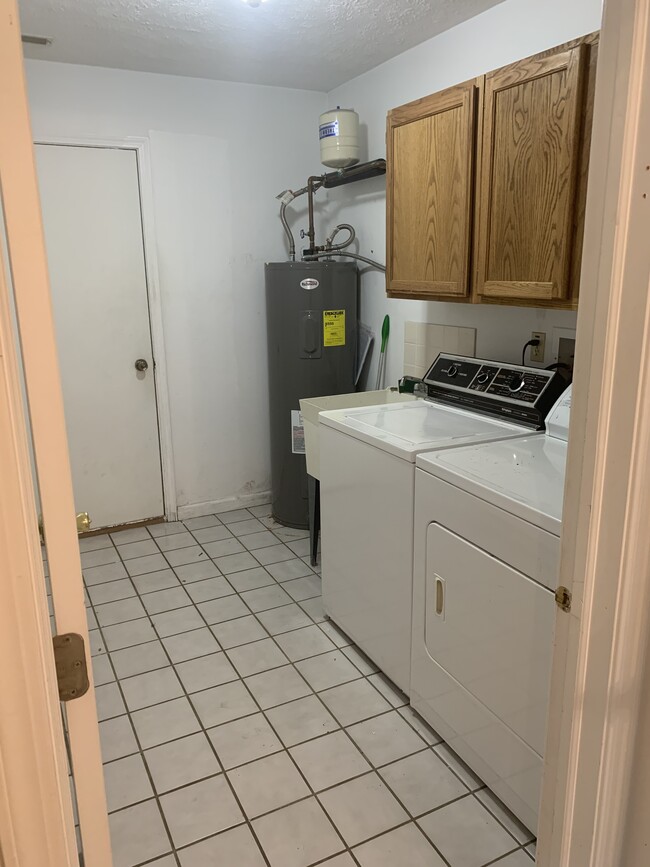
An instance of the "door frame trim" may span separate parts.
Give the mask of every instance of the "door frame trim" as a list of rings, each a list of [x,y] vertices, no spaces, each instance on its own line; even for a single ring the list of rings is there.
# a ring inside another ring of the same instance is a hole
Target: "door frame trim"
[[[0,266],[9,268],[15,307],[13,327],[8,327],[4,312],[0,328],[4,342],[5,390],[12,415],[11,430],[5,426],[4,449],[12,440],[17,482],[12,484],[10,462],[7,489],[0,494],[0,510],[13,502],[16,514],[0,515],[4,530],[0,569],[3,576],[0,609],[3,655],[16,663],[7,673],[7,682],[20,692],[15,702],[4,702],[0,711],[0,735],[4,753],[11,747],[0,785],[0,819],[3,831],[12,832],[20,863],[62,867],[78,863],[55,676],[42,566],[36,561],[39,556],[32,469],[26,444],[25,415],[28,411],[46,537],[51,590],[57,631],[79,633],[89,648],[87,624],[64,413],[53,320],[18,15],[15,0],[0,2],[0,167],[6,246]],[[67,704],[67,725],[82,844],[87,863],[97,867],[110,867],[112,860],[95,693],[92,681],[86,694]],[[16,383],[15,357],[20,340],[24,393]],[[17,866],[3,839],[0,859]],[[19,642],[4,654],[5,643],[18,629]],[[43,769],[39,779],[28,773],[35,761]],[[20,711],[26,700],[31,710],[27,719]],[[45,851],[38,852],[38,838],[45,835]],[[32,669],[22,677],[20,659]],[[7,289],[3,288],[0,302],[5,310]],[[41,737],[34,724],[41,718]],[[4,742],[11,727],[15,736]]]
[[[650,644],[650,541],[646,519],[650,505],[650,307],[648,292],[650,253],[647,242],[648,202],[650,177],[650,0],[605,0],[598,68],[581,284],[588,288],[581,296],[578,317],[575,375],[565,493],[560,580],[573,591],[572,612],[557,614],[553,676],[537,855],[539,867],[606,866],[631,863],[632,852],[624,850],[635,822],[646,831],[644,803],[635,802],[632,791],[635,775],[650,774],[641,728],[646,668]]]
[[[127,150],[135,152],[138,177],[149,319],[154,361],[154,377],[162,477],[164,516],[167,521],[176,521],[178,516],[173,449],[169,388],[159,275],[155,226],[153,191],[149,139],[145,137],[110,138],[45,136],[40,135],[34,141],[34,145],[52,145]]]
[[[56,676],[45,596],[45,577],[39,548],[35,498],[19,369],[9,303],[10,285],[4,274],[11,264],[0,239],[0,463],[2,467],[2,483],[0,487],[0,573],[3,577],[0,595],[0,649],[3,659],[12,660],[3,672],[3,705],[13,712],[0,714],[0,836],[3,862],[10,866],[26,863],[72,867],[78,863],[70,786],[68,782],[67,761],[56,684]],[[0,235],[3,230],[4,217],[0,205]]]

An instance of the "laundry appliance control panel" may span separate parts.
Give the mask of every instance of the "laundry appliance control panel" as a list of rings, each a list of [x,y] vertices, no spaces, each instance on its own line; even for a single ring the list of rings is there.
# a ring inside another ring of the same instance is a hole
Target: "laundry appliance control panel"
[[[424,378],[428,400],[457,405],[464,408],[509,420],[537,430],[544,429],[544,420],[548,412],[567,385],[566,381],[555,371],[440,353]]]

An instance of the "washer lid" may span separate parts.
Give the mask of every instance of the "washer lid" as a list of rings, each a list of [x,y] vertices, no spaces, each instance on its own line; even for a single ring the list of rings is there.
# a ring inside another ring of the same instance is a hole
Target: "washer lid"
[[[567,442],[568,440],[571,407],[572,387],[570,384],[565,392],[559,398],[549,413],[546,420],[546,432],[547,436],[558,438]]]
[[[352,409],[330,411],[319,414],[321,422],[412,462],[419,452],[489,440],[530,434],[519,425],[490,418],[474,413],[443,406],[434,402],[419,401]]]
[[[565,441],[543,434],[423,455],[417,458],[417,467],[559,536],[561,527],[567,448]]]

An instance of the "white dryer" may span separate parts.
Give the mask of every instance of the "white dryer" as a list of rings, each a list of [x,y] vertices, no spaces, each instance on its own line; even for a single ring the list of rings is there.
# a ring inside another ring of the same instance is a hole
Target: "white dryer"
[[[411,703],[528,828],[536,831],[546,733],[562,511],[571,393],[570,387],[551,409],[544,434],[428,454],[418,457],[416,476]]]
[[[548,371],[443,354],[439,355],[425,378],[428,398],[422,401],[321,413],[321,499],[323,606],[327,613],[402,691],[410,693],[411,667],[411,634],[415,458],[423,452],[526,435],[543,427],[544,418],[562,387],[556,374]]]

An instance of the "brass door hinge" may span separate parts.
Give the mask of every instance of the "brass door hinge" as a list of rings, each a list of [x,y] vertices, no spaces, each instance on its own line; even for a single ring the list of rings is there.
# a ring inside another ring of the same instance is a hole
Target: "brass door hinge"
[[[571,610],[572,598],[571,592],[564,586],[559,586],[555,592],[555,601],[558,607],[563,611],[568,612]]]
[[[59,695],[60,700],[66,702],[83,696],[89,690],[89,682],[84,642],[81,635],[72,633],[53,636],[53,643]]]

